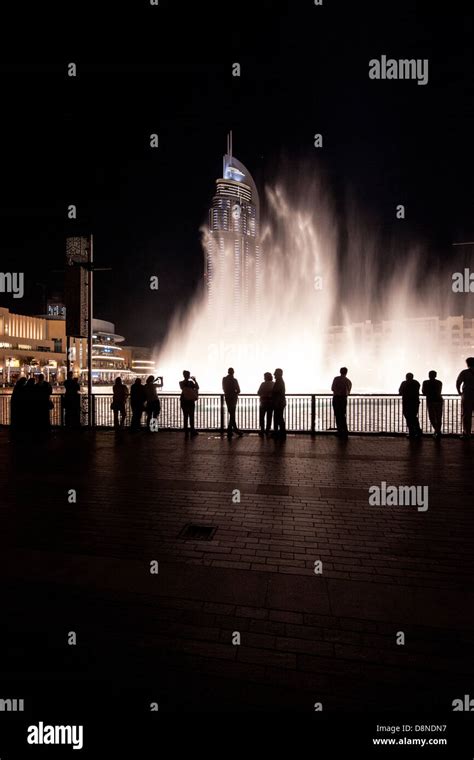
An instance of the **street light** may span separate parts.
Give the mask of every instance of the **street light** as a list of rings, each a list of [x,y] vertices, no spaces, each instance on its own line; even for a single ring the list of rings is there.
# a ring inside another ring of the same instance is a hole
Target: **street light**
[[[92,418],[93,401],[92,392],[92,355],[93,333],[93,271],[110,271],[111,268],[95,267],[93,253],[93,237],[91,233],[88,237],[88,244],[85,236],[67,238],[66,254],[67,264],[78,268],[86,275],[87,299],[86,304],[81,291],[84,284],[84,279],[81,274],[79,289],[80,293],[79,315],[75,309],[73,325],[78,332],[68,329],[68,321],[66,321],[67,355],[67,372],[70,368],[70,337],[87,337],[87,377],[89,412],[89,425],[93,425]],[[69,315],[70,306],[67,295],[68,288],[66,283],[66,310]]]
[[[88,274],[88,317],[87,321],[88,325],[87,346],[88,368],[88,396],[90,408],[92,408],[92,357],[93,335],[93,275],[95,271],[111,271],[111,267],[98,267],[94,266],[93,249],[93,234],[90,234],[89,239],[88,257],[86,261],[70,262],[85,269]]]

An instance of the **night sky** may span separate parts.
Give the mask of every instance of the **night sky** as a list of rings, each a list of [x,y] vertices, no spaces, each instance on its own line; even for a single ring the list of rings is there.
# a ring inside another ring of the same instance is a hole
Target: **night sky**
[[[321,8],[307,2],[200,3],[160,2],[158,9],[138,0],[119,8],[107,3],[103,17],[79,3],[70,4],[68,16],[57,16],[58,35],[47,21],[33,48],[23,38],[0,67],[2,106],[1,270],[25,272],[26,292],[22,302],[0,294],[0,303],[20,313],[40,313],[43,293],[61,292],[64,257],[65,235],[94,233],[96,265],[112,267],[112,271],[95,275],[95,315],[116,322],[116,328],[131,344],[154,345],[164,334],[174,308],[189,301],[202,280],[203,265],[199,228],[205,221],[216,178],[221,175],[227,131],[233,129],[235,154],[251,170],[263,197],[263,183],[275,177],[282,162],[322,172],[335,201],[342,231],[344,226],[344,201],[348,191],[358,199],[383,234],[421,242],[432,252],[433,262],[467,254],[451,247],[452,242],[474,239],[473,209],[474,189],[473,142],[474,134],[472,16],[454,3],[439,5],[409,2],[349,3],[325,1]],[[412,81],[371,81],[368,76],[368,61],[383,54],[395,58],[429,58],[429,83],[423,87]],[[402,228],[395,219],[394,207],[404,202],[408,214]],[[78,221],[67,221],[66,210],[69,203],[77,204]],[[66,77],[68,61],[78,64],[78,78]],[[324,150],[313,148],[313,134],[323,133]],[[149,290],[149,277],[159,275],[159,293]],[[159,133],[159,149],[149,148],[149,134]],[[241,78],[232,77],[232,62],[241,63]]]

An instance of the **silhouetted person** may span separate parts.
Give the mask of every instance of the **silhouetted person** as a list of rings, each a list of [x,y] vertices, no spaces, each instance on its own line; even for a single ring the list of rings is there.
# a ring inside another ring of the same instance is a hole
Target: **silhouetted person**
[[[227,431],[227,435],[230,439],[234,432],[240,437],[244,434],[238,429],[236,421],[236,409],[240,392],[240,387],[238,382],[234,375],[234,370],[231,366],[228,370],[228,374],[222,380],[222,387],[224,394],[225,400],[229,415],[229,419]]]
[[[64,383],[65,392],[63,396],[63,407],[65,411],[65,426],[71,428],[76,428],[80,426],[80,386],[77,378],[74,377],[72,372],[70,370],[67,374],[67,378]]]
[[[111,407],[113,411],[114,421],[114,428],[123,428],[125,423],[126,413],[126,403],[129,393],[128,388],[123,384],[120,376],[117,377],[113,386],[113,401]]]
[[[347,413],[347,396],[351,393],[352,383],[347,376],[348,369],[345,367],[340,368],[340,375],[334,378],[331,388],[333,395],[332,403],[336,421],[337,433],[341,438],[348,438]]]
[[[419,401],[420,383],[414,377],[412,373],[406,373],[406,380],[402,382],[399,389],[399,393],[402,397],[402,408],[408,429],[408,437],[413,438],[421,437],[422,434],[418,418],[420,399]]]
[[[426,397],[427,407],[429,419],[434,431],[434,436],[437,438],[441,437],[441,432],[443,413],[442,382],[436,379],[437,375],[436,371],[433,370],[428,373],[429,379],[424,381],[422,385],[422,392]]]
[[[264,375],[264,380],[260,385],[257,393],[260,399],[259,418],[260,429],[259,436],[270,435],[272,423],[273,409],[273,392],[274,384],[271,372],[266,372]]]
[[[284,410],[286,406],[286,393],[285,384],[283,378],[283,369],[277,368],[274,372],[275,381],[272,391],[272,402],[274,418],[274,438],[286,439],[286,429],[284,415]]]
[[[31,377],[28,379],[24,389],[24,397],[25,429],[29,431],[33,431],[37,429],[38,423],[38,406],[36,402],[37,400],[35,390],[35,379]]]
[[[10,405],[11,431],[13,435],[26,429],[26,416],[27,412],[26,407],[25,389],[27,382],[27,377],[20,377],[13,388]]]
[[[461,371],[456,381],[456,387],[459,394],[461,394],[462,404],[462,423],[463,431],[462,438],[467,439],[471,438],[472,422],[472,417],[474,406],[474,357],[468,357],[466,360],[467,369]]]
[[[161,406],[158,394],[157,385],[155,384],[153,375],[150,375],[147,379],[145,384],[146,406],[146,422],[148,431],[151,432],[150,423],[152,419],[158,420],[159,415],[161,411]]]
[[[44,376],[42,373],[38,375],[36,383],[32,390],[33,396],[33,401],[35,408],[34,415],[36,422],[36,428],[41,431],[48,431],[50,428],[50,412],[53,407],[53,404],[51,400],[52,390],[50,383],[46,381]]]
[[[197,401],[198,397],[199,386],[194,376],[191,377],[189,371],[185,370],[183,373],[184,380],[179,383],[181,390],[181,396],[180,401],[183,414],[185,436],[188,437],[188,423],[190,428],[190,434],[193,437],[199,434],[194,428],[195,402]]]
[[[142,416],[145,409],[146,395],[146,390],[142,383],[140,378],[136,378],[130,389],[130,404],[132,412],[131,423],[131,430],[135,431],[140,429]]]

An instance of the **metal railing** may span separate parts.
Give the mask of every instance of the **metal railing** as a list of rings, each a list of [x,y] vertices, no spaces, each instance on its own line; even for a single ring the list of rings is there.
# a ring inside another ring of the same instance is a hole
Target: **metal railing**
[[[406,426],[402,411],[402,401],[400,396],[392,394],[355,394],[348,397],[347,416],[349,431],[355,433],[390,434],[406,433]],[[323,433],[335,431],[335,423],[331,394],[288,394],[285,412],[286,425],[289,432]],[[195,423],[197,429],[221,432],[227,428],[228,417],[224,396],[220,394],[202,394],[196,402]],[[113,427],[112,394],[92,394],[90,403],[87,394],[81,394],[81,424],[96,427]],[[259,397],[253,394],[240,394],[236,417],[239,428],[246,431],[255,431],[259,429]],[[180,406],[180,394],[159,394],[161,405],[159,428],[179,430],[182,426],[182,414]],[[461,418],[461,398],[456,395],[444,395],[443,431],[446,435],[462,433]],[[50,416],[52,426],[62,426],[64,422],[61,393],[54,393],[51,398],[54,404]],[[10,425],[10,394],[1,394],[0,399],[0,425]],[[425,398],[421,396],[419,418],[423,433],[432,433],[427,411]],[[130,425],[131,411],[127,401],[126,427]]]

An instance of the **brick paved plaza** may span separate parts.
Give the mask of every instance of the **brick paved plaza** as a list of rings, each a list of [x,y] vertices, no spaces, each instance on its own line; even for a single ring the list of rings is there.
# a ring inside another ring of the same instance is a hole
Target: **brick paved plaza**
[[[326,710],[403,710],[451,711],[452,699],[472,692],[474,637],[472,443],[455,439],[410,441],[404,438],[352,437],[345,443],[331,436],[289,436],[285,444],[250,436],[230,441],[210,432],[188,441],[179,433],[55,432],[45,443],[10,443],[5,429],[1,433],[1,478],[2,672],[3,683],[40,685],[57,681],[67,693],[86,680],[93,699],[110,690],[156,699],[162,711],[229,710],[283,710],[311,712],[316,701]],[[412,506],[370,506],[367,488],[383,481],[396,485],[429,485],[429,509],[423,512]],[[180,537],[180,532],[189,523],[216,527],[211,541]],[[68,632],[76,632],[77,646],[68,646]],[[77,489],[77,504],[67,500],[70,489]],[[152,560],[159,561],[159,574],[149,573]],[[397,632],[405,633],[405,645],[396,645]],[[317,560],[322,561],[322,575],[313,571]],[[240,632],[240,646],[231,642]]]

